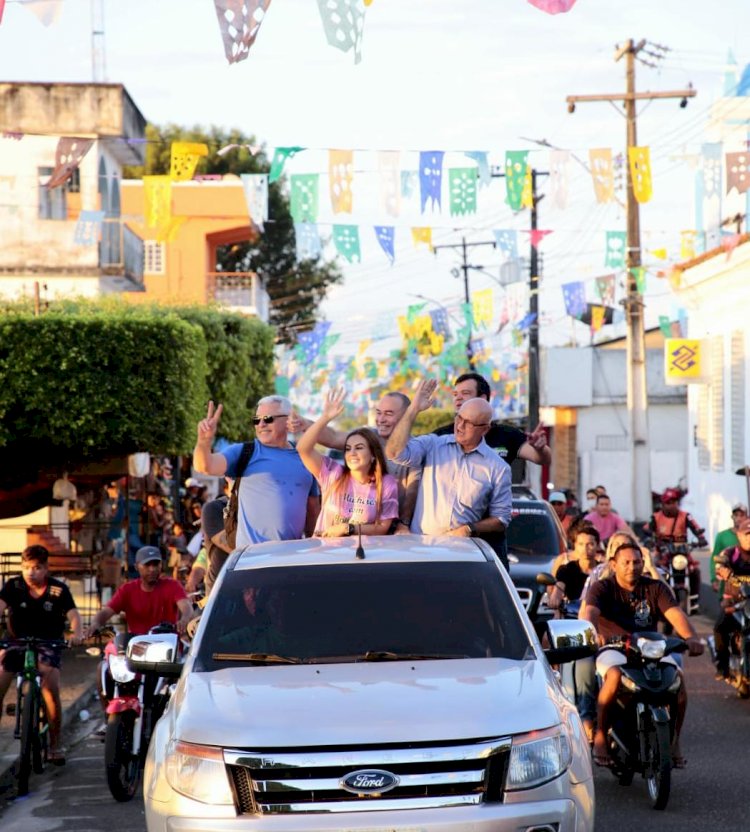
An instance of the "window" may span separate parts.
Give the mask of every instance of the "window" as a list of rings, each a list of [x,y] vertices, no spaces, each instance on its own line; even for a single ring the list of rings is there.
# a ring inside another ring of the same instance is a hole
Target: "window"
[[[54,167],[38,167],[38,219],[57,220],[67,220],[66,185],[56,188],[48,189],[45,184],[53,173]]]
[[[149,275],[165,275],[165,244],[152,240],[144,240],[144,274]]]
[[[709,386],[706,384],[700,384],[698,392],[697,419],[695,430],[695,444],[697,448],[698,464],[699,468],[706,471],[710,466],[709,433]]]
[[[731,367],[730,371],[731,397],[730,403],[731,419],[731,465],[733,470],[746,465],[745,443],[745,336],[743,331],[734,331],[731,336],[731,346],[730,355]]]
[[[717,336],[712,339],[711,348],[710,421],[710,442],[711,468],[715,471],[724,471],[724,397],[725,393],[724,374],[724,341],[723,336]]]

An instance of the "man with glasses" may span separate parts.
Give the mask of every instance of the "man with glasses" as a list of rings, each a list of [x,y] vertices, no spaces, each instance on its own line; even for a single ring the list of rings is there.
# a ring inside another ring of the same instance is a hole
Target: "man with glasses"
[[[511,507],[511,468],[485,443],[484,438],[490,427],[492,412],[488,402],[480,398],[473,398],[463,403],[454,420],[454,433],[441,436],[431,434],[410,438],[412,427],[418,414],[431,406],[437,385],[435,380],[424,380],[419,383],[413,400],[393,430],[386,447],[386,457],[400,464],[423,467],[423,472],[410,530],[419,534],[473,536],[490,532],[499,533],[504,531],[510,521]]]
[[[231,444],[218,453],[211,451],[222,411],[222,404],[215,408],[213,402],[209,402],[206,418],[198,424],[196,445],[193,452],[193,465],[199,472],[215,476],[240,477],[236,547],[272,540],[300,539],[305,534],[311,535],[320,509],[318,490],[313,478],[303,465],[296,450],[288,441],[288,418],[292,408],[290,401],[282,396],[272,395],[260,399],[253,422],[256,440],[249,461],[243,471],[237,471],[244,443]]]

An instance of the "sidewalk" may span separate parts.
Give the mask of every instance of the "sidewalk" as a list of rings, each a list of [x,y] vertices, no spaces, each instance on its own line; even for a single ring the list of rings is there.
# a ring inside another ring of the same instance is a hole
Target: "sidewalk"
[[[90,720],[103,720],[98,700],[94,696],[99,658],[90,656],[85,652],[85,647],[81,646],[66,650],[63,655],[63,664],[61,674],[61,697],[63,712],[63,745],[67,744],[65,737],[72,722],[80,718],[80,711],[85,708],[91,713]],[[14,717],[4,712],[9,703],[15,704],[15,689],[13,683],[5,698],[2,717],[0,721],[0,783],[4,781],[9,770],[18,758],[19,750],[19,740],[13,737]]]

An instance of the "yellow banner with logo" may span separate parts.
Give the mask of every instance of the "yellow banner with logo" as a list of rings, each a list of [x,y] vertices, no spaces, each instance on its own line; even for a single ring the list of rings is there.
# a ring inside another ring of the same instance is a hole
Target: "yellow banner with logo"
[[[710,370],[708,365],[709,351],[709,345],[707,341],[699,339],[665,339],[665,378],[667,385],[674,386],[692,383],[706,383],[709,379]]]

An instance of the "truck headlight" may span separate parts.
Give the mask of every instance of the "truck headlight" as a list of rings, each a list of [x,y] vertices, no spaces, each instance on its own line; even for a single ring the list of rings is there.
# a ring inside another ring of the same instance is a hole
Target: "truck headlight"
[[[172,740],[166,753],[166,778],[172,788],[187,797],[205,804],[218,805],[233,805],[234,801],[221,748],[212,747]]]
[[[572,759],[571,745],[566,728],[561,725],[551,729],[513,736],[506,789],[510,791],[525,789],[540,785],[559,776],[570,766]]]

